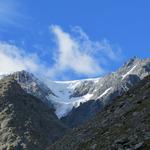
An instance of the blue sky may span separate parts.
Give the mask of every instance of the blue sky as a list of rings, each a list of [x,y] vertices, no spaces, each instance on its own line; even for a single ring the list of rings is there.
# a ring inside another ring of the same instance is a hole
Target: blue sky
[[[107,73],[115,70],[123,64],[128,59],[134,56],[142,57],[150,57],[150,8],[150,0],[128,0],[124,1],[116,0],[70,0],[35,0],[0,0],[0,57],[2,61],[0,62],[1,73],[10,72],[24,69],[30,71],[43,77],[59,80],[67,80],[100,76]]]

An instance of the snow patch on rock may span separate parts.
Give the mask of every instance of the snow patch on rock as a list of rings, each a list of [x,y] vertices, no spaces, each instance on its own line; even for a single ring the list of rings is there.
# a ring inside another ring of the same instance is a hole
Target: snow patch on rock
[[[122,80],[127,76],[133,72],[133,71],[136,67],[136,64],[132,69],[127,72],[126,74],[122,75]]]

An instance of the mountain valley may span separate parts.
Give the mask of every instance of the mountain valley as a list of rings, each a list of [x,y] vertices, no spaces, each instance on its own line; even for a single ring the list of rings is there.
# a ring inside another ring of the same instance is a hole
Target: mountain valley
[[[150,83],[150,58],[141,59],[136,57],[134,57],[126,63],[115,72],[97,78],[69,81],[57,81],[45,80],[24,70],[0,76],[0,150],[81,150],[141,150],[149,150],[150,146],[150,126],[149,113]]]

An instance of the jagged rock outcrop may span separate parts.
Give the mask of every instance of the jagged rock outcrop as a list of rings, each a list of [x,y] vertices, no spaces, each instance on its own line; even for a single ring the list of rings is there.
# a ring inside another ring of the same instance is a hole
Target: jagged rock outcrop
[[[140,59],[135,57],[131,59],[126,63],[117,71],[106,76],[100,78],[96,80],[85,81],[81,81],[81,83],[76,86],[73,92],[72,96],[78,97],[79,96],[87,95],[88,94],[92,95],[88,101],[83,103],[81,101],[81,105],[78,106],[80,107],[76,107],[65,116],[61,118],[64,123],[71,127],[76,127],[87,121],[99,111],[101,110],[107,105],[112,102],[112,100],[116,98],[118,96],[120,96],[134,86],[141,80],[145,77],[150,74],[150,59]],[[85,109],[84,105],[85,106],[87,107]]]
[[[50,108],[39,99],[31,95],[26,93],[17,82],[14,78],[13,76],[8,76],[0,80],[0,150],[43,150],[47,146],[63,135],[67,130],[67,128],[60,121],[54,113],[52,109]]]
[[[100,110],[101,110],[107,105],[112,102],[112,99],[114,99],[118,96],[120,96],[134,86],[141,80],[145,77],[150,74],[150,58],[142,59],[134,57],[126,63],[118,70],[105,76],[98,78],[92,79],[88,79],[72,81],[53,81],[47,80],[42,82],[38,79],[32,74],[25,71],[20,71],[9,75],[14,77],[19,85],[28,93],[38,98],[48,105],[63,122],[68,126],[72,128],[82,124],[89,120],[93,116]]]
[[[12,74],[9,76],[12,76],[17,82],[21,87],[23,90],[32,95],[38,98],[43,101],[43,102],[47,104],[52,108],[53,108],[53,106],[50,99],[49,100],[49,96],[53,95],[53,96],[55,95],[51,90],[45,83],[41,81],[31,73],[28,72],[23,70],[24,71],[19,71]]]
[[[150,75],[149,75],[139,83],[128,91],[122,96],[115,99],[113,103],[109,105],[101,112],[96,115],[94,119],[90,120],[87,124],[83,125],[79,128],[75,128],[71,133],[65,136],[47,149],[48,150],[149,150],[150,148]]]

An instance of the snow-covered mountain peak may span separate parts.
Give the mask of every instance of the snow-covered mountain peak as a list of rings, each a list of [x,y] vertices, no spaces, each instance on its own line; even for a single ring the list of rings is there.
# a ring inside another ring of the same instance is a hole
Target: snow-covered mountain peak
[[[100,101],[105,105],[111,99],[115,98],[115,97],[120,95],[126,91],[135,84],[141,79],[142,79],[149,74],[150,74],[150,59],[140,59],[136,57],[130,59],[126,64],[117,71],[100,78],[87,79],[83,80],[67,81],[62,82],[59,81],[55,81],[53,86],[49,86],[52,91],[56,91],[54,93],[58,96],[56,100],[57,101],[55,106],[59,105],[58,109],[57,108],[56,111],[58,116],[61,117],[67,114],[73,107],[77,107],[81,104],[91,100]],[[59,108],[63,108],[61,110],[60,112]]]
[[[45,103],[49,105],[51,107],[53,107],[51,102],[50,101],[47,97],[50,97],[50,95],[54,95],[54,94],[51,90],[44,82],[40,80],[31,73],[28,72],[24,70],[16,72],[15,72],[11,74],[8,74],[11,76],[19,83],[23,90],[24,90],[28,93],[35,96],[40,99]]]
[[[117,71],[102,77],[98,78],[93,78],[80,80],[68,81],[55,81],[43,82],[30,73],[25,71],[21,71],[11,74],[18,82],[24,90],[40,99],[45,103],[48,104],[54,108],[58,117],[61,117],[66,115],[71,111],[73,107],[79,107],[81,104],[91,100],[97,101],[101,101],[103,105],[108,104],[109,100],[114,98],[119,95],[120,95],[126,91],[135,84],[141,79],[142,79],[149,74],[150,74],[150,59],[146,59],[132,58],[122,67]],[[2,77],[4,76],[0,76],[0,78]]]

